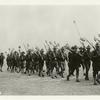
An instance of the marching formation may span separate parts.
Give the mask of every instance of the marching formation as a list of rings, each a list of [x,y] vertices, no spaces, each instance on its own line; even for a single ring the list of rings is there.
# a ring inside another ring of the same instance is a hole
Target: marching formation
[[[85,80],[89,80],[89,70],[92,64],[94,84],[95,86],[98,82],[100,84],[99,78],[99,74],[98,73],[100,70],[100,43],[98,39],[98,42],[96,38],[95,42],[96,40],[95,46],[87,40],[83,38],[80,38],[80,40],[81,46],[79,47],[76,45],[70,47],[69,44],[63,45],[65,46],[60,46],[58,43],[54,42],[49,42],[45,41],[44,48],[45,46],[45,51],[43,48],[41,49],[37,47],[34,49],[28,48],[23,51],[21,50],[21,46],[17,47],[20,49],[17,51],[13,49],[9,49],[9,52],[6,53],[7,57],[4,57],[4,55],[2,52],[0,55],[0,67],[1,67],[0,71],[2,72],[2,68],[4,61],[5,58],[8,67],[7,66],[7,71],[11,72],[15,72],[29,75],[29,76],[36,73],[41,77],[42,77],[46,76],[43,74],[46,73],[46,75],[51,77],[52,78],[57,78],[58,76],[62,76],[60,77],[64,78],[64,74],[66,65],[65,63],[67,62],[68,68],[67,81],[71,80],[70,79],[70,76],[74,75],[74,72],[76,72],[76,82],[79,82],[79,68],[82,68],[84,72]],[[89,43],[87,44],[89,45],[85,46],[85,42]],[[46,67],[44,71],[44,66]],[[56,75],[52,74],[55,73],[56,73]]]

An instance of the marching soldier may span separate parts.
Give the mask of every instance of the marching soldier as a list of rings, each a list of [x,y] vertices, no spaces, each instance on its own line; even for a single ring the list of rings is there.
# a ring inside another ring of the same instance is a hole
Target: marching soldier
[[[0,56],[0,70],[2,73],[2,69],[4,62],[4,58],[5,58],[3,53],[1,53]]]
[[[83,69],[83,75],[85,75],[84,70],[85,70],[84,59],[83,54],[84,56],[85,48],[81,47],[79,49],[79,53],[81,57],[81,65]]]
[[[29,77],[31,75],[32,67],[33,66],[32,61],[32,56],[30,48],[27,52],[26,57],[26,72],[27,70]]]
[[[49,48],[45,55],[45,59],[46,65],[47,75],[50,76],[51,75],[50,71],[51,69],[51,65],[50,60],[51,62],[50,55],[51,50]]]
[[[77,46],[76,46],[72,47],[72,49],[71,54],[70,52],[68,56],[69,58],[70,70],[68,75],[67,78],[68,82],[70,77],[72,75],[75,70],[76,70],[76,82],[80,82],[79,79],[79,69],[81,62],[81,57],[78,53],[77,50]]]
[[[84,63],[86,71],[85,76],[85,80],[89,80],[89,78],[88,73],[90,68],[91,62],[91,56],[90,47],[89,44],[86,48],[86,52],[85,50],[83,57],[84,59]]]
[[[20,69],[21,73],[24,73],[25,63],[26,58],[24,50],[22,53],[21,51],[20,60]]]
[[[39,70],[39,76],[43,76],[43,72],[42,74],[44,63],[44,50],[42,49],[41,48],[38,59],[39,61],[39,68],[38,66]]]
[[[95,48],[96,49],[92,51],[92,61],[93,71],[94,85],[98,85],[97,84],[98,81],[100,83],[97,79],[98,73],[100,70],[100,47],[98,43],[96,43]]]
[[[57,55],[57,59],[59,70],[59,75],[63,78],[64,78],[63,73],[64,75],[65,67],[65,62],[66,58],[64,54],[64,48],[62,46],[62,48],[58,50]],[[61,71],[60,72],[60,70],[61,70]]]

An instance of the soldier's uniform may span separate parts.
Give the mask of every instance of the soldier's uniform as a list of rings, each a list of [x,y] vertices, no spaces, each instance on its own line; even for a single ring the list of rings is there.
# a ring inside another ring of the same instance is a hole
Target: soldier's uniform
[[[86,71],[85,76],[85,80],[89,80],[88,73],[90,68],[91,62],[91,57],[90,46],[87,46],[86,51],[85,51],[83,56],[84,60],[84,63]]]
[[[52,51],[48,50],[45,55],[45,59],[47,72],[47,75],[50,76],[51,65],[50,60],[50,52]]]
[[[67,75],[67,80],[69,80],[69,78],[73,73],[76,69],[76,82],[79,82],[79,78],[78,80],[79,76],[79,69],[81,62],[81,57],[77,52],[77,47],[75,45],[72,49],[74,50],[68,54],[70,55],[67,57],[69,57],[70,71],[68,77]]]
[[[84,71],[85,69],[84,60],[84,56],[85,48],[81,47],[79,49],[79,53],[81,57],[81,65],[83,69],[83,75],[85,75]]]
[[[23,53],[22,51],[19,59],[20,59],[20,70],[23,74],[24,73],[25,63],[26,58],[25,54],[24,50]]]
[[[44,63],[44,50],[42,49],[41,48],[40,53],[38,58],[39,64],[39,76],[42,76],[42,74]]]
[[[0,67],[1,67],[0,71],[2,72],[3,62],[4,64],[4,58],[5,58],[2,52],[0,55]]]
[[[11,70],[11,65],[10,60],[11,62],[10,58],[10,54],[7,54],[7,58],[6,59],[7,64],[8,68],[7,66],[7,71]]]
[[[32,58],[33,60],[32,55],[30,49],[26,55],[26,70],[28,73],[28,75],[31,75],[31,73],[33,65]]]
[[[97,83],[96,81],[98,73],[100,70],[100,48],[98,42],[95,47],[97,48],[92,52],[92,61],[93,71],[94,85],[98,84]]]
[[[50,56],[51,69],[52,79],[53,77],[53,71],[55,67],[56,70],[56,74],[60,73],[59,72],[57,64],[57,54],[56,49],[55,47],[53,51],[51,51]],[[57,77],[56,75],[55,77]]]
[[[65,70],[65,60],[66,58],[64,54],[64,48],[62,48],[58,50],[57,55],[57,59],[59,70],[59,75],[63,78],[64,77],[63,74]],[[61,70],[61,71],[60,72],[60,70]]]

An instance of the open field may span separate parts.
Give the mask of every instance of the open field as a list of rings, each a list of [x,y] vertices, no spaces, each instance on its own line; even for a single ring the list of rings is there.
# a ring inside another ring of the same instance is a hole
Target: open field
[[[61,79],[63,78],[58,77],[57,79],[53,79],[49,77],[45,76],[44,78],[39,77],[36,75],[29,76],[16,73],[11,73],[6,71],[6,67],[3,68],[4,72],[0,72],[0,94],[3,95],[99,95],[100,93],[100,85],[94,86],[93,83],[92,74],[92,70],[90,70],[89,77],[90,75],[90,79],[89,81],[85,81],[84,78],[81,68],[80,69],[80,81],[79,83],[75,82],[75,77],[71,77],[70,81],[66,81],[66,72],[65,74],[65,78]]]

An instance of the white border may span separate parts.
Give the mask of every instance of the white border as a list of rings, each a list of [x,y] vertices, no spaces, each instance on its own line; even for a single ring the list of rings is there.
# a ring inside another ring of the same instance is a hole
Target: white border
[[[0,5],[100,5],[100,0],[0,0]],[[51,99],[56,100],[74,100],[72,99],[77,100],[95,100],[93,99],[97,100],[100,100],[100,97],[98,96],[40,96],[36,95],[38,96],[2,96],[1,95],[0,100],[53,100]]]
[[[0,5],[100,5],[100,0],[0,0]]]

